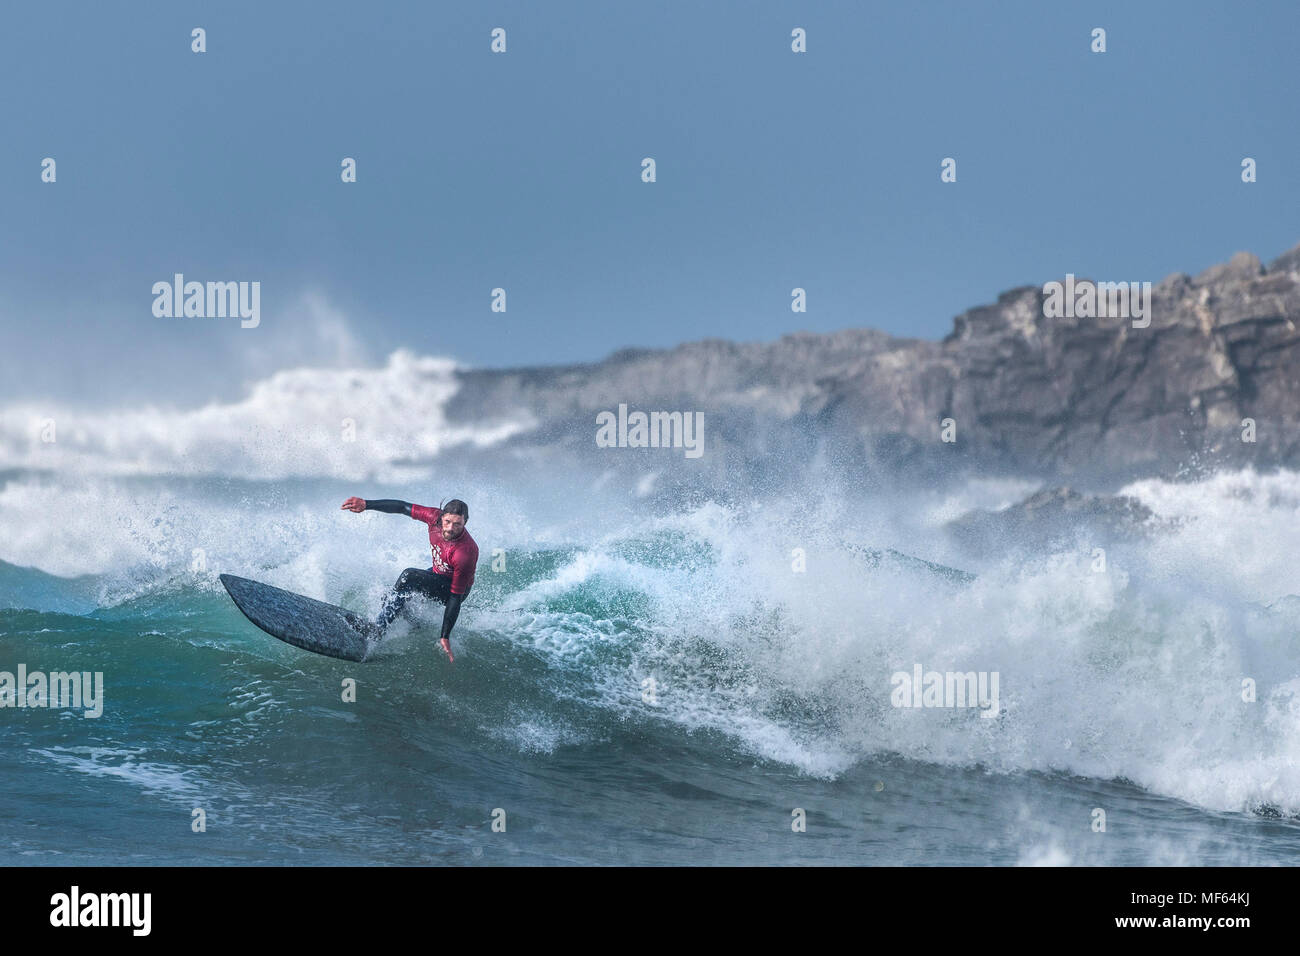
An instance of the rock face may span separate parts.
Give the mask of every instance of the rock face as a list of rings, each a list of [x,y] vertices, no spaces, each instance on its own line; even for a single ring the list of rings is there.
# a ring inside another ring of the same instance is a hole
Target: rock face
[[[1147,507],[1137,500],[1126,496],[1099,496],[1083,494],[1068,487],[1041,490],[1018,504],[997,512],[976,510],[948,523],[945,528],[950,537],[967,554],[973,556],[986,555],[1014,546],[1031,549],[1054,545],[1069,537],[1078,527],[1087,527],[1092,546],[1107,546],[1113,541],[1133,538],[1164,527]]]
[[[1046,318],[1042,287],[1020,287],[956,317],[952,333],[940,342],[896,338],[868,329],[821,335],[795,333],[768,345],[706,340],[663,351],[631,350],[592,365],[464,372],[449,413],[485,423],[526,412],[542,424],[518,444],[581,456],[594,455],[595,414],[626,402],[631,409],[699,411],[706,417],[706,455],[695,467],[707,470],[790,469],[818,452],[843,464],[896,475],[1013,474],[1104,483],[1145,475],[1170,475],[1210,465],[1300,466],[1300,252],[1299,245],[1264,268],[1255,256],[1245,252],[1194,277],[1176,273],[1153,286],[1149,327],[1135,328],[1128,317]],[[940,441],[940,421],[955,420],[956,443]],[[1254,419],[1255,442],[1243,441],[1243,419]],[[669,453],[654,448],[655,461],[664,463]]]

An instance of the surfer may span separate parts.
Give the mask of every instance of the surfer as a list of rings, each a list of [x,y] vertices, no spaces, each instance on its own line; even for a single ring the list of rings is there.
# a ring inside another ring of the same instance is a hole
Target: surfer
[[[357,513],[368,510],[390,513],[400,513],[427,524],[432,551],[432,567],[428,570],[408,568],[403,571],[385,601],[375,625],[380,636],[401,611],[411,594],[419,593],[445,604],[440,643],[450,660],[454,661],[450,646],[450,635],[459,615],[461,604],[473,585],[478,556],[477,544],[465,529],[468,518],[468,505],[459,499],[448,500],[440,509],[397,500],[385,499],[368,501],[358,497],[350,497],[340,508]]]

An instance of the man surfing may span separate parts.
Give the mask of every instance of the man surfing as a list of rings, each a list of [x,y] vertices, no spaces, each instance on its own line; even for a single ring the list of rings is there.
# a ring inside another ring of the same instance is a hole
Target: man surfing
[[[356,513],[368,510],[389,513],[401,513],[428,525],[432,554],[432,566],[428,571],[415,568],[405,569],[386,598],[375,624],[378,635],[382,634],[401,611],[411,594],[419,593],[445,604],[440,642],[450,661],[454,661],[450,646],[450,635],[458,617],[462,601],[473,585],[478,556],[477,544],[465,529],[468,518],[468,505],[459,499],[452,499],[438,509],[393,499],[370,500],[350,496],[340,508]]]

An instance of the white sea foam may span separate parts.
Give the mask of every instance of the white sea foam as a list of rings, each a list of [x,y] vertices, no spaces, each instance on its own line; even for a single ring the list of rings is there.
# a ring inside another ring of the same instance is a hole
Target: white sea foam
[[[1300,525],[1292,515],[1300,496],[1300,476],[1243,474],[1190,483],[1151,482],[1131,489],[1161,517],[1183,519],[1166,533],[1111,553],[1105,573],[1095,572],[1090,550],[1041,555],[1020,564],[991,562],[967,588],[906,566],[869,568],[837,541],[784,533],[780,510],[756,509],[752,515],[711,506],[595,543],[512,599],[516,638],[571,660],[588,657],[601,642],[626,649],[584,676],[610,710],[730,734],[756,754],[819,775],[836,775],[855,759],[881,753],[1008,772],[1033,769],[1131,780],[1153,791],[1221,811],[1268,806],[1300,812],[1300,646],[1293,640],[1300,617],[1291,603],[1263,607],[1282,593],[1300,593],[1300,578],[1292,563],[1278,559],[1300,547]],[[931,670],[1000,672],[1003,715],[980,720],[978,711],[888,707],[889,675],[919,662]],[[572,591],[589,597],[630,592],[648,596],[649,616],[611,634],[608,621],[568,612],[524,612],[532,604]],[[635,537],[667,527],[711,555],[706,567],[631,561],[623,555]],[[639,698],[641,680],[656,677],[657,707],[647,709]],[[794,573],[789,551],[795,544],[806,549],[807,572]],[[1242,699],[1247,678],[1255,683],[1257,701]]]
[[[113,779],[129,784],[148,794],[162,794],[178,797],[187,797],[199,792],[204,785],[195,771],[160,762],[140,759],[141,749],[132,749],[93,747],[52,747],[31,751],[67,769],[97,777]]]
[[[466,427],[448,419],[443,409],[457,390],[452,361],[398,350],[378,369],[297,369],[281,371],[254,384],[243,400],[191,409],[135,408],[91,411],[34,404],[12,404],[0,409],[0,468],[51,469],[84,477],[99,475],[221,475],[248,478],[328,477],[401,481],[429,475],[431,459],[455,445],[490,446],[533,427],[534,421],[522,412],[516,420],[488,428]],[[46,421],[54,421],[53,441],[42,440]]]

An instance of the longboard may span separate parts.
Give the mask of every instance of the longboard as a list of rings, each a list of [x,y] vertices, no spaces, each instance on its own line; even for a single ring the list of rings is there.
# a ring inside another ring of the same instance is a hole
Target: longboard
[[[219,578],[236,605],[251,622],[267,633],[293,646],[322,655],[358,662],[365,660],[370,647],[367,636],[375,631],[372,624],[346,609],[242,577],[222,573]]]

